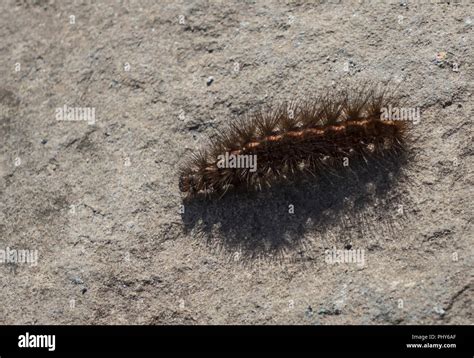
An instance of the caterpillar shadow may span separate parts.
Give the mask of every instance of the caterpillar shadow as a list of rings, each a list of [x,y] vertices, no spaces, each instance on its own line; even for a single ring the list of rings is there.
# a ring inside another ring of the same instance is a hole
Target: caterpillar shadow
[[[239,252],[243,259],[252,259],[259,257],[276,257],[289,250],[297,249],[306,233],[312,231],[322,237],[329,228],[342,227],[347,235],[370,235],[373,227],[381,230],[380,217],[389,209],[392,214],[397,208],[397,197],[392,190],[402,178],[403,166],[407,160],[404,154],[400,154],[395,157],[374,159],[344,168],[342,167],[329,174],[319,177],[307,177],[292,182],[277,185],[259,192],[232,191],[221,198],[208,198],[200,197],[184,200],[185,210],[182,216],[185,232],[190,236],[206,239],[209,245],[227,250],[231,253]]]

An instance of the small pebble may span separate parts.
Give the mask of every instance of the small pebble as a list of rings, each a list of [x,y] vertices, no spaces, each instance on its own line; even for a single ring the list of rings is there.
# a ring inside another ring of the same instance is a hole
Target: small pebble
[[[207,80],[207,86],[209,86],[213,83],[214,79],[211,75]]]
[[[321,308],[318,312],[319,315],[323,315],[328,314],[328,312],[325,308]]]
[[[75,276],[72,280],[73,283],[76,284],[83,284],[83,282],[80,278],[76,277]]]

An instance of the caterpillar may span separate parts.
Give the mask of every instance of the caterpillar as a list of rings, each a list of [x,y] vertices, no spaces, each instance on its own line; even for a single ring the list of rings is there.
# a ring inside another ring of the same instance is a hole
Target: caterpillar
[[[401,101],[395,90],[389,87],[364,83],[358,86],[341,90],[330,90],[324,94],[307,99],[286,101],[274,106],[262,107],[254,113],[231,122],[219,133],[210,139],[207,147],[192,153],[179,170],[179,190],[191,197],[201,194],[208,195],[216,193],[223,195],[231,188],[243,188],[253,190],[271,186],[276,182],[300,178],[304,175],[313,175],[333,173],[335,169],[345,167],[350,160],[365,161],[372,158],[378,159],[394,157],[405,151],[407,124],[403,121],[384,118],[383,113],[389,108],[400,106]]]

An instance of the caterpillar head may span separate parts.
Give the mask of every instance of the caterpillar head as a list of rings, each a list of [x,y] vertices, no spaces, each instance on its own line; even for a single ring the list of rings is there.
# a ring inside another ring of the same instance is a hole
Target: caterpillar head
[[[198,191],[197,186],[197,180],[194,175],[190,174],[184,174],[180,176],[179,181],[179,188],[181,192],[189,192],[194,193]]]

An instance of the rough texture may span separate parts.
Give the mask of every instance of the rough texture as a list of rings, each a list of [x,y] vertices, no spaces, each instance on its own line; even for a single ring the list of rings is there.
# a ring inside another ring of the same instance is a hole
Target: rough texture
[[[28,1],[19,6],[13,1],[0,2],[0,249],[38,249],[38,264],[0,264],[0,323],[21,324],[121,324],[218,323],[229,324],[410,324],[473,323],[472,134],[473,96],[473,7],[468,0],[446,4],[388,1],[306,4],[302,2],[171,2],[127,1],[90,5],[90,1]],[[365,172],[324,182],[317,181],[255,194],[237,194],[214,202],[196,201],[182,208],[176,169],[189,148],[198,148],[219,126],[266,103],[306,95],[348,79],[389,79],[399,82],[410,104],[422,108],[421,121],[412,127],[411,159],[398,170]],[[326,249],[365,249],[365,265],[326,263]],[[95,124],[56,120],[57,107],[95,107]]]

